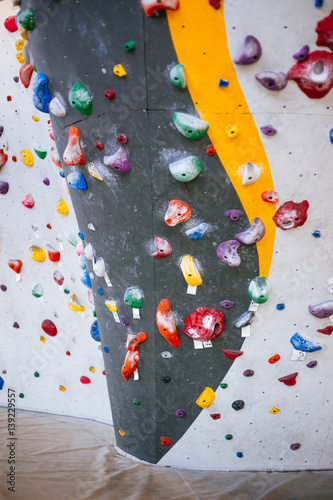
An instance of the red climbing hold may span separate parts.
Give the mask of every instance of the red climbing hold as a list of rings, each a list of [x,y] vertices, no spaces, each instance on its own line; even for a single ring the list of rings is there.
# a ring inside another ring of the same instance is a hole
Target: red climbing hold
[[[60,286],[63,284],[64,280],[64,276],[57,270],[53,272],[53,277],[56,283]]]
[[[10,267],[15,273],[19,274],[20,272],[21,266],[22,268],[23,263],[21,260],[17,259],[12,259],[8,261],[9,268]]]
[[[330,15],[319,21],[315,30],[318,35],[316,42],[317,46],[324,46],[329,47],[333,51],[333,39],[332,35],[333,31],[333,10]]]
[[[211,145],[209,146],[207,146],[206,151],[208,155],[214,155],[216,152],[215,148]]]
[[[220,0],[209,0],[209,3],[213,8],[217,10],[220,9],[221,5]]]
[[[33,72],[33,66],[25,62],[21,67],[19,73],[20,79],[24,87],[27,88],[29,87],[31,79]]]
[[[271,364],[273,364],[279,361],[280,360],[280,356],[281,355],[277,354],[273,356],[268,359],[268,362]]]
[[[8,159],[8,155],[5,154],[3,150],[4,149],[0,149],[0,168],[6,163]]]
[[[85,159],[81,149],[80,142],[80,134],[79,130],[75,127],[70,127],[69,132],[69,137],[68,144],[64,152],[63,157],[65,163],[70,166],[85,165]]]
[[[173,313],[170,301],[167,299],[162,299],[157,308],[156,315],[156,322],[160,333],[167,341],[173,347],[177,348],[181,345],[181,341],[178,335]]]
[[[70,351],[66,351],[66,355],[70,356],[71,355]]]
[[[214,414],[210,414],[210,417],[214,420],[220,419],[221,418],[221,414],[219,413],[212,413]]]
[[[127,136],[123,134],[120,135],[116,137],[118,138],[116,138],[119,143],[124,144],[128,143],[129,140]]]
[[[307,211],[309,207],[309,202],[306,200],[304,200],[300,203],[295,203],[292,201],[288,201],[281,205],[274,216],[272,217],[277,227],[286,230],[293,228],[296,228],[303,225],[307,219]]]
[[[185,327],[183,331],[185,335],[195,340],[204,342],[203,341],[213,340],[219,336],[224,330],[224,314],[217,309],[211,309],[204,307],[198,307],[195,312],[191,313],[185,320]]]
[[[326,335],[331,335],[333,331],[333,326],[328,326],[322,329],[318,329],[317,331]]]
[[[15,156],[13,156],[12,159],[13,162],[17,162],[17,157]]]
[[[16,32],[18,29],[17,25],[16,24],[16,16],[10,16],[6,18],[4,22],[4,25],[7,30],[12,33]]]
[[[48,255],[50,261],[55,262],[56,262],[60,261],[60,257],[61,257],[60,251],[59,251],[49,244],[46,244],[47,251]]]
[[[52,228],[51,224],[47,224],[46,226],[48,229],[52,229]]]
[[[178,10],[179,8],[179,0],[141,0],[141,3],[145,13],[147,16],[151,16],[156,12],[160,10]]]
[[[102,150],[104,149],[104,147],[103,143],[99,142],[95,142],[94,145],[97,149]]]
[[[160,437],[161,444],[165,446],[166,445],[170,445],[171,443],[171,438],[170,438],[166,436],[161,436],[163,437]]]
[[[33,197],[32,194],[28,193],[21,201],[24,206],[30,209],[34,207],[35,202]]]
[[[7,100],[8,102],[12,101],[12,99],[10,95],[7,96]]]
[[[88,377],[84,376],[81,376],[80,378],[80,382],[83,384],[87,384],[91,383],[91,381]]]
[[[285,385],[292,386],[296,384],[296,378],[298,374],[298,372],[294,372],[294,373],[285,376],[278,379],[279,381],[284,383]]]
[[[230,359],[234,359],[242,355],[243,353],[243,351],[229,350],[222,349],[222,351],[226,356],[226,357]]]
[[[316,50],[308,55],[308,57],[302,61],[299,61],[288,71],[287,76],[289,80],[294,80],[302,91],[310,98],[314,98],[318,99],[322,98],[330,91],[333,86],[333,54],[323,50]]]
[[[43,321],[41,326],[42,326],[43,331],[50,336],[53,337],[57,335],[57,328],[56,326],[51,320],[47,319]]]
[[[110,100],[114,98],[116,94],[115,93],[112,89],[107,89],[106,91],[105,89],[104,96],[109,100]]]

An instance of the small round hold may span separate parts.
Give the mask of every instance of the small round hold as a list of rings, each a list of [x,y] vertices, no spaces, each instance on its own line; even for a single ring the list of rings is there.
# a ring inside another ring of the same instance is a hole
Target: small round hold
[[[123,134],[122,134],[117,137],[117,141],[122,144],[124,144],[128,143],[129,140],[127,136]]]
[[[226,130],[227,136],[232,139],[236,138],[238,136],[239,132],[239,130],[237,126],[235,125],[231,125],[226,128]]]
[[[22,399],[24,398],[24,394],[22,393],[21,392],[18,396]]]
[[[65,287],[64,292],[65,294],[69,294],[70,292],[70,290],[66,288]]]
[[[141,403],[140,400],[134,399],[133,401],[133,405],[134,404],[138,406],[142,404]]]
[[[312,235],[316,238],[320,238],[321,236],[321,231],[319,230],[314,230],[313,232],[312,230]]]
[[[136,46],[135,42],[131,41],[128,41],[124,46],[125,50],[129,52],[135,50]]]
[[[242,458],[243,457],[243,453],[241,452],[237,452],[236,455],[238,458]]]
[[[14,76],[13,79],[15,83],[18,83],[19,81],[19,77],[18,76]]]
[[[172,354],[168,351],[163,351],[161,354],[161,355],[164,359],[168,359],[172,357]]]
[[[7,373],[7,370],[2,370],[2,373],[5,374]]]
[[[232,404],[232,408],[237,411],[238,411],[244,408],[245,404],[243,400],[235,400]]]
[[[264,134],[268,136],[274,136],[277,132],[277,130],[271,125],[267,125],[260,127],[260,129],[262,132]]]
[[[279,303],[276,305],[276,309],[279,310],[284,310],[285,308],[285,304],[283,303]]]
[[[106,346],[103,347],[104,352],[108,353],[109,352],[109,348]]]
[[[16,156],[12,156],[12,160],[13,162],[17,162],[17,157]]]
[[[185,418],[187,414],[185,410],[183,409],[179,409],[175,411],[175,413],[176,417],[181,418]]]
[[[248,369],[244,371],[243,374],[246,377],[252,377],[254,375],[254,371],[250,369]]]
[[[94,145],[97,149],[102,150],[104,149],[104,147],[103,143],[99,142],[95,142]]]
[[[20,328],[19,324],[16,322],[14,322],[13,327],[17,329]]]
[[[123,326],[129,326],[130,323],[128,319],[124,316],[121,318],[121,322]]]
[[[48,186],[50,185],[50,180],[48,178],[44,178],[43,181],[44,184]]]
[[[161,377],[161,380],[165,383],[169,383],[171,381],[171,377],[168,375],[163,374]]]
[[[221,383],[220,386],[222,389],[226,389],[228,386],[229,385],[225,383]]]
[[[114,99],[115,95],[116,95],[114,91],[111,89],[107,89],[106,91],[105,89],[104,95],[106,99],[110,100]]]
[[[69,356],[71,355],[70,351],[66,351],[66,355]]]
[[[84,236],[82,232],[80,231],[79,230],[78,235],[81,240],[84,240]]]
[[[208,146],[207,146],[206,150],[207,154],[211,156],[215,154],[216,152],[215,148],[211,145],[210,145]]]
[[[99,295],[103,295],[103,289],[102,288],[98,288],[97,291],[97,292]]]
[[[316,367],[317,366],[317,362],[318,361],[314,360],[306,364],[307,367],[312,368]]]
[[[59,172],[59,175],[63,178],[65,178],[64,172],[60,171],[62,172]]]
[[[4,285],[0,285],[2,286],[0,287],[2,291],[6,291],[7,289],[8,288]]]
[[[232,440],[233,439],[233,435],[231,434],[226,434],[225,437],[226,440]]]
[[[290,449],[294,451],[299,449],[301,446],[301,444],[299,443],[294,443],[290,445]]]
[[[37,371],[35,372],[34,373],[34,377],[38,378],[40,375]]]

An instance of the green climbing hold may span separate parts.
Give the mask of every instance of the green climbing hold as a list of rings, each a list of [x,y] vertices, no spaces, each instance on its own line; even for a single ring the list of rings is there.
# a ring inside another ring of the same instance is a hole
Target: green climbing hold
[[[47,155],[47,150],[46,150],[40,146],[36,144],[33,145],[34,150],[39,158],[41,159],[45,159]]]
[[[225,437],[226,440],[230,440],[233,439],[233,435],[229,434],[226,434]]]
[[[34,371],[34,376],[37,378],[41,375],[36,371],[35,373]]]
[[[131,41],[128,41],[124,46],[125,50],[130,52],[131,51],[135,50],[136,46],[135,42]]]
[[[265,303],[268,300],[271,289],[270,281],[266,277],[259,276],[253,279],[252,279],[250,283],[248,288],[248,292],[250,299],[259,304]]]
[[[142,308],[143,304],[143,297],[142,293],[139,288],[135,287],[130,287],[132,288],[127,289],[124,296],[124,300],[127,305],[133,308],[138,309]]]
[[[141,405],[141,404],[140,400],[134,399],[133,402],[133,404],[137,405]]]
[[[97,317],[97,314],[95,309],[93,312],[93,317]]]
[[[64,292],[65,294],[69,294],[70,292],[70,290],[66,288],[65,287]]]
[[[92,101],[91,97],[89,93],[83,85],[78,82],[76,82],[73,86],[69,93],[69,97],[68,97],[70,105],[75,109],[80,112],[86,115],[90,115],[92,110]]]
[[[228,386],[229,385],[225,383],[221,383],[220,386],[222,389],[226,389]]]
[[[170,74],[170,78],[173,84],[180,89],[184,89],[187,87],[184,73],[185,67],[183,64],[177,64],[171,69]]]
[[[174,179],[180,182],[188,182],[192,180],[197,177],[203,168],[201,163],[199,159],[195,156],[190,156],[183,159],[173,163],[169,164],[169,169]]]
[[[24,394],[22,393],[21,393],[17,396],[22,399],[24,398]]]
[[[38,284],[34,286],[32,290],[32,295],[37,298],[43,297],[42,296],[44,292],[42,285]]]
[[[209,127],[208,123],[196,117],[183,113],[177,112],[173,114],[173,120],[176,127],[178,131],[188,139],[199,139],[203,137],[206,133]]]
[[[18,21],[21,26],[28,31],[32,31],[35,27],[34,22],[34,15],[32,10],[31,9],[27,9],[27,10],[21,12],[18,17]]]

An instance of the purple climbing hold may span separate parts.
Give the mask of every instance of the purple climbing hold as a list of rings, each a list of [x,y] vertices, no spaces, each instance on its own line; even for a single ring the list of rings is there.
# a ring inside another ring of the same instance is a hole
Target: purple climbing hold
[[[48,186],[50,185],[50,181],[47,177],[43,179],[43,183]]]
[[[331,316],[333,313],[333,300],[329,300],[318,304],[315,304],[309,305],[309,312],[314,316],[318,318],[325,318]]]
[[[0,194],[6,194],[8,192],[9,188],[9,183],[5,181],[0,181]]]
[[[13,327],[17,329],[20,328],[18,323],[16,322],[14,322]]]
[[[19,77],[18,76],[14,76],[13,79],[15,83],[18,83],[19,81]]]
[[[175,415],[179,418],[185,418],[187,414],[185,410],[183,409],[179,409],[175,411]]]
[[[234,307],[235,303],[235,302],[229,300],[225,300],[221,302],[220,303],[221,307],[228,309],[230,309]]]
[[[239,219],[242,214],[241,210],[233,209],[226,212],[226,216],[230,218],[231,220],[236,221]]]
[[[244,244],[249,245],[257,242],[261,240],[265,234],[265,227],[261,219],[257,217],[256,216],[253,220],[252,226],[247,230],[243,232],[236,234],[235,238],[240,242]]]
[[[263,134],[270,136],[274,136],[277,132],[277,130],[271,125],[267,125],[260,127],[260,131],[261,130]]]
[[[240,242],[236,240],[228,240],[221,243],[217,248],[216,252],[218,257],[225,263],[231,267],[236,267],[240,265],[241,259],[236,250],[240,247]]]
[[[254,371],[250,369],[248,369],[244,371],[243,374],[246,377],[252,377],[254,375]]]
[[[242,47],[237,57],[233,61],[237,64],[247,65],[252,64],[259,60],[262,54],[262,48],[260,43],[258,39],[251,35],[247,35],[245,39]]]
[[[4,285],[0,285],[2,286],[0,287],[2,291],[6,291],[7,289],[8,288]]]
[[[308,56],[310,49],[309,45],[304,45],[297,53],[293,54],[293,57],[298,60],[301,61],[302,61]]]
[[[103,161],[103,162],[106,166],[111,167],[121,172],[128,172],[130,169],[130,165],[126,151],[123,147],[121,147],[112,155],[108,156],[104,156]]]
[[[130,323],[128,319],[124,316],[121,318],[121,322],[123,326],[129,326]]]
[[[265,71],[255,75],[258,82],[266,88],[273,91],[279,91],[285,88],[288,83],[288,79],[286,74],[282,72]]]
[[[1,137],[4,131],[4,127],[2,126],[0,126],[0,137]]]
[[[317,362],[318,361],[314,360],[306,364],[306,366],[310,368],[315,368],[313,367],[317,366]]]
[[[290,445],[290,449],[294,451],[299,449],[301,446],[301,444],[299,443],[294,443]]]

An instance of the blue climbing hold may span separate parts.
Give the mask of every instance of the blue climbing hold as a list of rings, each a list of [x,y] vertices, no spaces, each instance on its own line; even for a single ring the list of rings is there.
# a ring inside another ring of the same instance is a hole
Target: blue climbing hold
[[[86,267],[83,271],[83,273],[81,275],[81,281],[87,288],[91,288],[91,283],[89,273],[87,268]]]
[[[313,352],[319,350],[323,349],[322,348],[319,344],[315,344],[305,339],[298,334],[300,333],[296,333],[291,337],[290,341],[295,349],[298,350],[306,352]]]
[[[312,230],[312,235],[316,238],[320,238],[321,236],[321,231],[319,230],[314,230],[313,232]]]
[[[243,457],[243,453],[241,452],[237,452],[237,454],[236,454],[238,458],[242,458]]]
[[[219,83],[219,87],[227,87],[229,85],[229,81],[222,79],[220,79]]]
[[[206,231],[208,226],[208,224],[206,223],[200,223],[200,224],[190,229],[185,231],[185,234],[192,239],[201,239]]]
[[[324,2],[324,0],[315,0],[315,7],[322,7]]]
[[[108,353],[109,352],[109,348],[106,346],[103,347],[104,352]]]
[[[65,178],[65,175],[63,171],[60,171],[59,173],[60,177]]]
[[[2,390],[4,384],[4,380],[1,376],[0,378],[0,390]]]
[[[79,265],[82,270],[85,270],[86,268],[86,266],[87,260],[85,255],[83,251],[79,258]]]
[[[276,309],[279,310],[283,310],[285,308],[285,304],[283,303],[279,303],[276,305]]]
[[[333,128],[331,128],[330,131],[329,136],[330,134],[330,142],[333,143]]]
[[[100,342],[101,341],[99,331],[98,322],[96,319],[92,324],[90,330],[91,337],[96,341]]]
[[[48,80],[46,76],[42,73],[37,73],[33,86],[33,92],[34,90],[33,99],[33,103],[38,110],[45,113],[49,113],[48,104],[51,100],[48,88]]]
[[[103,295],[103,289],[102,288],[98,288],[97,291],[97,292],[99,295]]]
[[[84,236],[82,232],[80,232],[82,231],[78,232],[78,235],[81,240],[84,240]]]
[[[87,185],[84,177],[82,173],[80,172],[71,172],[67,177],[67,183],[70,188],[77,190],[87,190]]]

